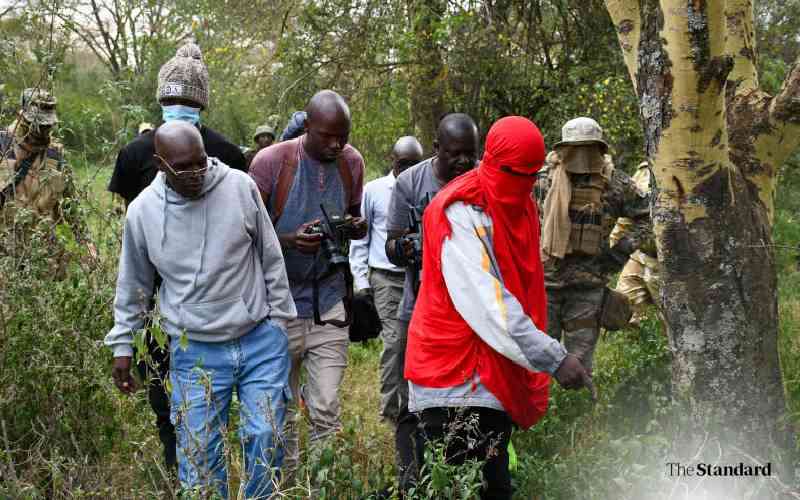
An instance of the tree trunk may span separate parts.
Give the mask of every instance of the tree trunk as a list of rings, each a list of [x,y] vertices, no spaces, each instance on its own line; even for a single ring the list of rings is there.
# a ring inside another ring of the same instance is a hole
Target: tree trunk
[[[617,29],[626,64],[638,94],[647,155],[652,161],[657,185],[652,213],[664,283],[660,301],[669,327],[673,364],[673,388],[676,399],[688,405],[691,424],[686,427],[685,443],[698,444],[710,434],[724,444],[757,457],[774,457],[774,449],[785,450],[792,448],[792,433],[787,429],[784,396],[777,347],[778,325],[777,282],[771,230],[776,170],[798,144],[800,70],[797,63],[787,79],[783,92],[774,98],[758,90],[752,0],[606,0],[606,5]]]
[[[434,32],[443,15],[445,8],[441,0],[429,1],[409,0],[409,11],[415,37],[413,52],[417,64],[413,66],[409,78],[409,88],[411,111],[416,136],[423,146],[425,153],[431,152],[439,120],[446,110],[445,105],[445,85],[446,75],[442,57]]]

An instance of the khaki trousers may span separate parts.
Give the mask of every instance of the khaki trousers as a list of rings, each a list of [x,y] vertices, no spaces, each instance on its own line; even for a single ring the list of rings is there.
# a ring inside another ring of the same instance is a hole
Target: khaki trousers
[[[334,434],[341,429],[339,397],[338,391],[347,365],[349,338],[347,329],[335,327],[331,325],[315,325],[313,319],[301,318],[288,322],[287,327],[291,365],[289,382],[292,393],[293,401],[287,413],[285,432],[286,437],[284,467],[289,476],[296,470],[299,459],[298,422],[300,415],[297,406],[301,404],[307,409],[310,426],[309,439],[312,447],[319,447],[325,438]],[[343,320],[345,316],[344,306],[340,303],[321,316],[322,320],[336,319]],[[304,369],[306,376],[305,384],[300,385],[301,375]]]
[[[404,275],[398,274],[393,274],[376,269],[371,269],[369,277],[370,285],[373,291],[374,302],[382,323],[381,337],[383,342],[383,348],[380,360],[380,373],[381,415],[393,421],[397,420],[401,408],[407,406],[407,383],[403,377],[405,346],[405,331],[407,327],[403,329],[396,317],[398,306],[403,294]]]

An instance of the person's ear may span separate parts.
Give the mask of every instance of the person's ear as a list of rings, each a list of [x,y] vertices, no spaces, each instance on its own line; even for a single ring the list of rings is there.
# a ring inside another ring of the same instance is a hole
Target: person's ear
[[[438,152],[439,147],[439,143],[437,139],[436,138],[433,142],[433,150],[434,154],[437,154]]]

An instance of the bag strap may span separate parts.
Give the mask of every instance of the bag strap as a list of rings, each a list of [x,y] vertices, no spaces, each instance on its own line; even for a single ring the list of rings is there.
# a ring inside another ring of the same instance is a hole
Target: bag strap
[[[16,188],[27,176],[34,162],[39,155],[31,153],[28,157],[21,161],[19,167],[10,182],[0,190],[0,209],[2,209],[7,201],[11,200],[15,197]],[[13,137],[6,131],[0,131],[0,160],[6,161],[15,159],[15,155],[13,149]]]
[[[281,161],[281,168],[278,176],[278,180],[274,192],[274,212],[272,216],[273,227],[280,218],[287,202],[289,194],[299,163],[299,151],[300,145],[298,139],[293,147],[287,148]]]
[[[323,321],[319,310],[319,280],[324,279],[336,273],[336,271],[326,274],[320,278],[317,273],[317,263],[319,259],[319,253],[313,262],[312,267],[313,278],[312,283],[312,306],[314,319],[314,323],[319,326],[330,324],[336,327],[341,328],[347,327],[351,324],[352,320],[353,278],[349,268],[345,269],[343,273],[345,281],[345,295],[342,300],[343,306],[345,310],[345,316],[344,320],[331,319]]]
[[[287,148],[281,161],[281,167],[274,192],[274,212],[272,216],[273,227],[280,218],[284,209],[299,165],[300,157],[301,139],[297,139],[293,148]],[[352,188],[353,180],[352,173],[344,157],[340,155],[337,159],[337,168],[343,187],[345,198],[345,213],[348,211],[352,203]]]
[[[38,155],[31,155],[20,162],[20,167],[16,172],[12,180],[0,192],[0,209],[2,209],[6,202],[13,199],[16,191],[16,187],[26,178],[37,156]]]
[[[5,159],[5,154],[13,154],[13,151],[10,147],[13,141],[12,135],[6,130],[0,130],[0,158]],[[8,152],[5,151],[8,150]]]
[[[352,172],[342,154],[337,159],[337,167],[342,184],[345,197],[344,216],[348,212],[352,203],[352,189],[353,181]]]

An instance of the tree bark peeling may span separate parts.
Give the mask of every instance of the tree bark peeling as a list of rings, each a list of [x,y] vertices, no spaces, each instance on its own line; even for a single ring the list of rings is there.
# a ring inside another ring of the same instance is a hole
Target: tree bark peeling
[[[660,34],[663,29],[664,21],[656,0],[642,0],[641,5],[641,37],[639,43],[637,69],[635,83],[640,99],[640,111],[644,129],[644,140],[646,157],[652,158],[656,156],[662,131],[669,126],[673,114],[672,103],[673,77],[670,71],[672,65]]]

